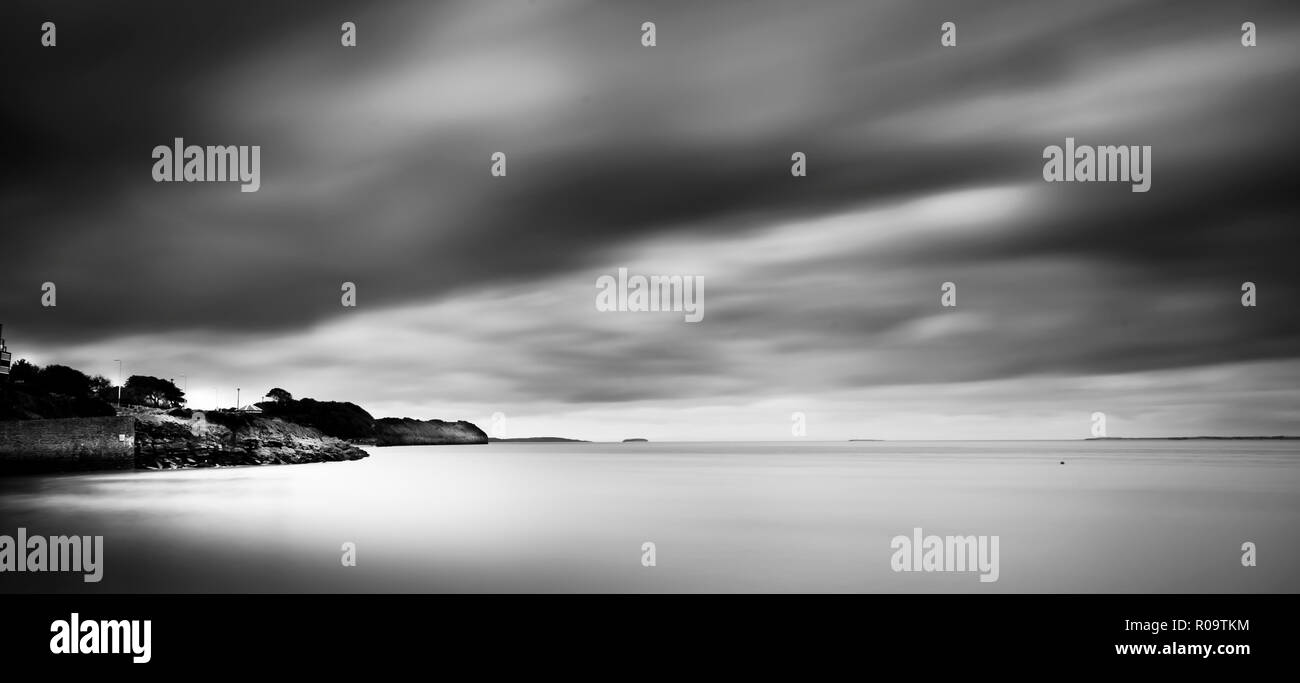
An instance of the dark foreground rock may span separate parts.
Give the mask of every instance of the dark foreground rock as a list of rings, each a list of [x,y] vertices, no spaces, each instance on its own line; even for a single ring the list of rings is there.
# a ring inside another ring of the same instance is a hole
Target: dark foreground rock
[[[196,411],[189,417],[163,414],[136,415],[136,468],[153,469],[306,463],[356,460],[369,456],[365,451],[345,441],[325,435],[317,429],[275,418],[227,413],[207,413]]]
[[[479,444],[488,444],[488,436],[475,425],[467,421],[447,422],[440,420],[431,420],[423,421],[410,418],[381,418],[374,422],[374,439],[377,446]]]

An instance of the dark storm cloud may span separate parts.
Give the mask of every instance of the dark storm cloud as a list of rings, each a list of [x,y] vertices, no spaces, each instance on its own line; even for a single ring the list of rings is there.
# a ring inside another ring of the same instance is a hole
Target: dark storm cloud
[[[654,368],[639,364],[619,386],[557,381],[571,371],[617,376],[630,356],[654,351],[573,339],[537,355],[555,370],[515,379],[520,386],[550,386],[574,402],[743,391],[786,380],[793,390],[899,381],[952,381],[1049,372],[1106,372],[1294,356],[1300,325],[1289,313],[1298,293],[1295,191],[1300,17],[1288,3],[889,2],[532,3],[497,0],[455,3],[212,3],[194,7],[163,3],[21,3],[7,12],[1,49],[11,93],[0,105],[7,143],[0,207],[5,223],[0,265],[0,309],[11,333],[52,344],[83,343],[112,336],[198,330],[273,335],[334,319],[341,281],[357,281],[364,309],[420,304],[571,273],[585,282],[619,250],[640,241],[735,237],[767,226],[974,187],[1041,182],[1041,149],[1071,136],[1090,143],[1154,145],[1153,190],[1139,195],[1119,186],[1049,186],[1053,205],[993,230],[882,243],[871,250],[771,266],[765,276],[797,282],[799,273],[825,269],[852,287],[868,267],[894,273],[900,285],[887,305],[826,297],[826,283],[788,291],[785,305],[743,300],[744,282],[713,279],[706,339],[755,338],[771,346],[750,357],[701,348],[669,354]],[[994,321],[881,366],[868,363],[837,373],[742,378],[747,369],[790,348],[848,352],[923,324],[942,280],[961,281],[963,302],[985,305]],[[262,144],[264,188],[253,196],[226,186],[153,184],[149,150],[179,135],[196,144]],[[1243,280],[1256,281],[1273,304],[1242,315],[1234,294]],[[1260,24],[1260,48],[1240,48],[1238,26],[1247,18]],[[950,18],[959,24],[959,48],[938,48],[939,23]],[[59,48],[41,49],[37,29],[45,19],[59,22]],[[361,46],[339,48],[338,23],[357,20]],[[660,47],[641,48],[637,29],[648,18],[658,22]],[[810,177],[791,180],[788,159],[794,150],[809,154]],[[58,311],[39,308],[40,282],[59,285]],[[488,155],[509,153],[509,178],[488,177]],[[1040,267],[1065,257],[1082,265],[1066,279]],[[1148,301],[1180,296],[1189,306],[1154,312]],[[480,310],[483,316],[529,315],[528,311]],[[1014,281],[1012,273],[1041,273],[1035,281]]]

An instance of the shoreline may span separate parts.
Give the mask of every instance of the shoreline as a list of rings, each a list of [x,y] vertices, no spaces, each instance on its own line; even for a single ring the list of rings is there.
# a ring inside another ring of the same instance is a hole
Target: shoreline
[[[7,420],[0,423],[0,476],[142,470],[160,470],[301,464],[359,460],[371,456],[362,446],[487,444],[487,437],[471,423],[382,418],[374,423],[386,429],[377,438],[346,439],[333,436],[318,427],[281,417],[249,412],[126,408],[114,416]]]

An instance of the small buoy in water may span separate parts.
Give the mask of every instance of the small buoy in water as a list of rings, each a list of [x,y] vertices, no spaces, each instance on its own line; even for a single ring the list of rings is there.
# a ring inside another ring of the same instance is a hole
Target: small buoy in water
[[[1064,461],[1060,461],[1060,463],[1058,464],[1064,465],[1065,463]]]

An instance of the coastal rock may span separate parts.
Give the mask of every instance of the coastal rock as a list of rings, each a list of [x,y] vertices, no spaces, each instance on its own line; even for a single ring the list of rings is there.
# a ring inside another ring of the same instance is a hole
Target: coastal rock
[[[476,444],[488,444],[488,436],[475,425],[467,421],[447,422],[440,420],[431,420],[423,421],[410,418],[381,418],[374,422],[375,444],[379,446]]]
[[[355,460],[369,456],[365,451],[342,440],[324,435],[317,429],[279,419],[230,413],[207,413],[196,411],[188,418],[160,413],[136,415],[136,467],[148,469],[172,469],[186,467],[211,467],[245,465],[286,464]]]

